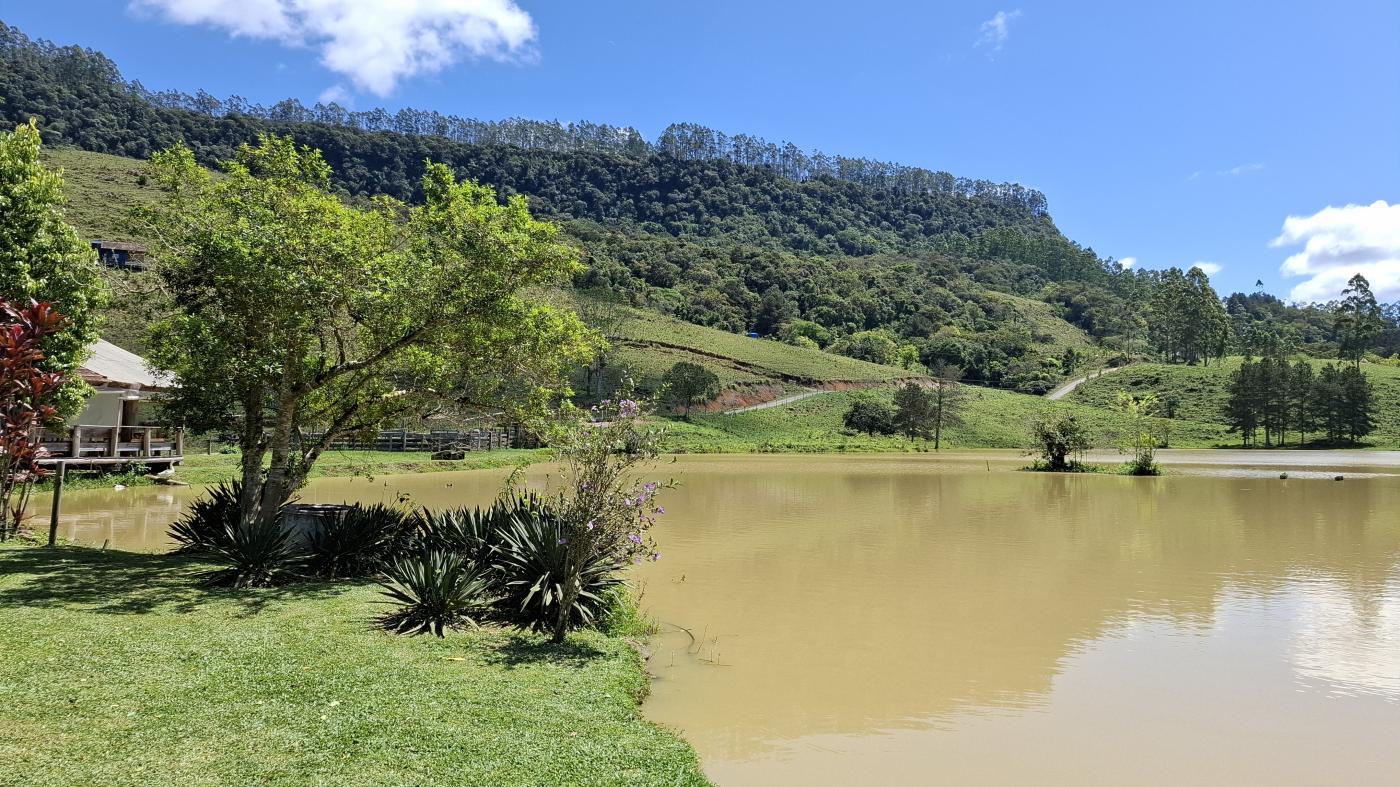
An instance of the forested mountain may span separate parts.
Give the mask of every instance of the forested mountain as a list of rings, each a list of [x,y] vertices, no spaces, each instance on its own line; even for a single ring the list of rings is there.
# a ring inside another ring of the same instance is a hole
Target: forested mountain
[[[264,108],[239,99],[156,91],[124,79],[114,62],[95,51],[31,40],[18,29],[0,24],[0,123],[37,121],[47,143],[139,159],[178,142],[189,146],[203,164],[213,165],[261,134],[280,134],[321,150],[348,200],[382,193],[414,202],[425,160],[443,161],[462,176],[493,186],[501,195],[526,194],[535,213],[559,222],[577,242],[589,267],[574,283],[580,289],[619,293],[629,304],[731,332],[753,332],[881,363],[956,364],[976,383],[1043,392],[1093,354],[1099,362],[1154,352],[1169,360],[1195,362],[1253,349],[1274,337],[1293,349],[1327,354],[1338,347],[1333,307],[1291,307],[1263,294],[1234,294],[1222,303],[1200,271],[1128,271],[1064,237],[1052,223],[1043,194],[1031,189],[876,161],[823,154],[686,124],[673,125],[652,142],[627,127],[520,120],[480,121],[415,110],[350,112],[333,104],[306,107],[292,99]],[[1076,329],[1053,330],[1008,294],[1045,301]],[[1366,348],[1387,353],[1400,343],[1395,319]]]
[[[587,124],[570,127],[527,121],[484,123],[417,111],[349,113],[334,104],[308,109],[291,100],[266,109],[235,99],[223,103],[205,95],[154,93],[124,80],[113,62],[95,51],[31,41],[15,27],[0,28],[0,108],[7,122],[38,117],[46,142],[138,158],[183,140],[205,164],[228,158],[235,147],[263,133],[285,134],[322,151],[345,192],[354,195],[386,194],[412,201],[426,159],[447,163],[463,176],[489,183],[504,193],[529,194],[536,210],[549,217],[629,224],[643,231],[784,247],[794,251],[855,254],[936,246],[940,238],[952,235],[972,236],[992,227],[1016,225],[1037,232],[1055,232],[1046,215],[1044,195],[1019,186],[967,180],[915,168],[801,152],[748,137],[730,138],[697,126],[673,126],[651,145],[632,132]]]

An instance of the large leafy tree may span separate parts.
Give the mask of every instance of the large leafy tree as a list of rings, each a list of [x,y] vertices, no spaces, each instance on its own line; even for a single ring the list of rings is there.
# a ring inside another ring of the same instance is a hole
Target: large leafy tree
[[[297,147],[289,138],[263,137],[257,146],[241,146],[219,178],[198,166],[191,152],[180,146],[153,156],[148,173],[165,198],[137,213],[158,245],[159,273],[174,298],[172,315],[152,328],[152,360],[176,374],[178,386],[169,403],[172,413],[194,428],[235,428],[242,452],[243,520],[267,522],[306,478],[316,460],[337,438],[431,408],[446,400],[466,406],[536,409],[564,390],[564,371],[591,358],[596,341],[573,313],[549,306],[530,292],[569,276],[577,266],[573,250],[556,242],[556,227],[532,219],[523,197],[500,203],[491,188],[456,180],[445,166],[430,163],[422,181],[423,204],[414,208],[384,197],[361,209],[347,205],[330,190],[330,169],[317,151]]]
[[[699,403],[712,399],[720,394],[720,380],[714,372],[703,366],[690,362],[682,361],[676,363],[663,375],[662,382],[668,397],[680,408],[683,415],[688,419],[692,407]]]
[[[1210,358],[1223,356],[1229,332],[1229,318],[1207,275],[1197,266],[1184,273],[1178,267],[1163,271],[1153,292],[1149,308],[1149,329],[1156,347],[1167,361],[1183,361],[1187,363],[1208,362]]]
[[[108,298],[94,253],[63,218],[63,183],[61,175],[46,168],[39,160],[41,137],[33,122],[19,126],[11,133],[0,133],[0,299],[22,306],[32,301],[49,303],[65,316],[65,330],[48,332],[42,340],[42,370],[65,375],[67,382],[53,403],[63,415],[78,410],[88,389],[76,375],[69,375],[84,358],[89,346],[98,338],[99,313]]]
[[[1335,326],[1339,348],[1343,357],[1352,361],[1354,367],[1359,368],[1361,359],[1385,326],[1381,310],[1366,278],[1358,273],[1349,280],[1336,311]]]

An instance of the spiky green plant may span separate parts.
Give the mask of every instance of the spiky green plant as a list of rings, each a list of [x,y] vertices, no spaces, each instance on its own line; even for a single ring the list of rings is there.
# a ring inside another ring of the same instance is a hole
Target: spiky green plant
[[[228,526],[220,541],[209,549],[212,558],[228,565],[205,573],[205,581],[211,585],[238,588],[265,587],[288,583],[303,575],[304,557],[290,533],[283,528],[279,518],[270,523],[242,522]]]
[[[169,528],[168,535],[179,545],[173,552],[178,554],[207,553],[228,545],[228,534],[239,522],[239,500],[241,493],[241,483],[237,480],[230,482],[223,482],[208,489],[207,494],[191,503],[186,514]]]
[[[309,532],[306,545],[306,568],[310,574],[330,578],[373,576],[408,549],[417,525],[417,515],[396,507],[380,503],[371,505],[354,505],[338,517],[330,518],[324,525]]]
[[[443,637],[447,629],[478,625],[474,615],[489,605],[490,584],[484,571],[459,555],[440,550],[429,549],[394,560],[381,583],[385,595],[399,608],[380,617],[377,623],[384,629],[398,633],[414,635],[428,633]]]
[[[455,553],[482,567],[491,565],[502,542],[502,534],[510,525],[513,515],[541,510],[545,504],[539,496],[529,493],[498,499],[488,508],[466,507],[436,511],[423,510],[418,537],[425,548]]]
[[[566,603],[565,583],[570,575],[570,556],[564,524],[557,512],[546,508],[514,514],[509,526],[501,532],[502,542],[496,553],[495,568],[501,594],[496,606],[506,618],[519,627],[535,631],[552,631],[560,620],[561,605]],[[622,583],[621,572],[626,566],[625,556],[611,552],[600,552],[586,558],[576,571],[579,585],[566,617],[569,629],[595,624],[606,607],[608,590]]]

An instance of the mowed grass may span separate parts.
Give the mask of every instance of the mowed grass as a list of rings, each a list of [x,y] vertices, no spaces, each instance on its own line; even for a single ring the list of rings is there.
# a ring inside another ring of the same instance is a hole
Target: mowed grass
[[[1223,410],[1227,401],[1231,375],[1239,369],[1242,358],[1229,357],[1208,366],[1192,366],[1154,363],[1133,365],[1082,384],[1066,399],[1082,404],[1099,407],[1110,406],[1120,389],[1136,394],[1155,393],[1160,397],[1175,396],[1178,402],[1176,410],[1177,417],[1205,423],[1221,423]],[[1400,368],[1364,362],[1361,367],[1375,388],[1377,431],[1365,442],[1374,448],[1400,448]],[[1344,362],[1308,359],[1315,372],[1328,363],[1340,366]],[[1224,442],[1231,445],[1239,444],[1239,435],[1226,435]]]
[[[863,391],[829,392],[788,405],[732,415],[696,414],[689,422],[674,420],[667,424],[670,450],[703,453],[728,452],[844,452],[921,450],[932,445],[898,436],[872,436],[845,433],[842,418],[856,396],[872,396],[891,403],[894,389],[889,386]],[[1087,426],[1097,447],[1111,448],[1128,430],[1122,415],[1110,409],[1069,402],[1051,402],[1039,397],[999,390],[966,386],[967,402],[960,424],[945,429],[942,442],[944,448],[1031,448],[1030,426],[1035,416],[1053,409],[1071,412]],[[1222,425],[1178,420],[1170,422],[1171,447],[1214,447],[1228,440]]]
[[[0,784],[31,787],[151,785],[705,785],[689,744],[640,717],[637,704],[649,684],[639,656],[623,639],[595,631],[576,633],[562,647],[514,631],[486,630],[450,634],[446,639],[393,636],[373,629],[369,621],[383,609],[373,585],[308,584],[255,592],[205,589],[195,579],[199,564],[182,558],[84,549],[4,546],[0,556]]]
[[[489,451],[469,452],[463,460],[432,460],[430,452],[407,451],[403,452],[382,451],[334,450],[325,452],[313,467],[310,477],[378,476],[399,474],[486,469],[526,465],[547,459],[551,453],[546,449],[498,449]],[[192,484],[209,484],[236,478],[240,472],[240,454],[201,454],[197,444],[186,444],[187,456],[177,471],[177,478]]]

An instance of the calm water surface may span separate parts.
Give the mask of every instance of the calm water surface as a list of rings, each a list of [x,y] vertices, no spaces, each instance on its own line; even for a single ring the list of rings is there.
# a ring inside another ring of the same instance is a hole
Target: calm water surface
[[[1182,452],[1171,457],[1192,472],[1157,479],[1017,473],[1006,455],[855,457],[694,457],[663,469],[682,478],[657,535],[664,559],[638,573],[647,608],[663,623],[650,666],[656,678],[646,714],[685,733],[719,784],[1400,784],[1400,478],[1394,455]],[[154,549],[190,491],[144,488],[71,494],[65,534],[78,540]],[[403,493],[426,505],[485,501],[499,489],[503,470],[391,478],[316,481],[303,497],[316,501],[393,499]]]

